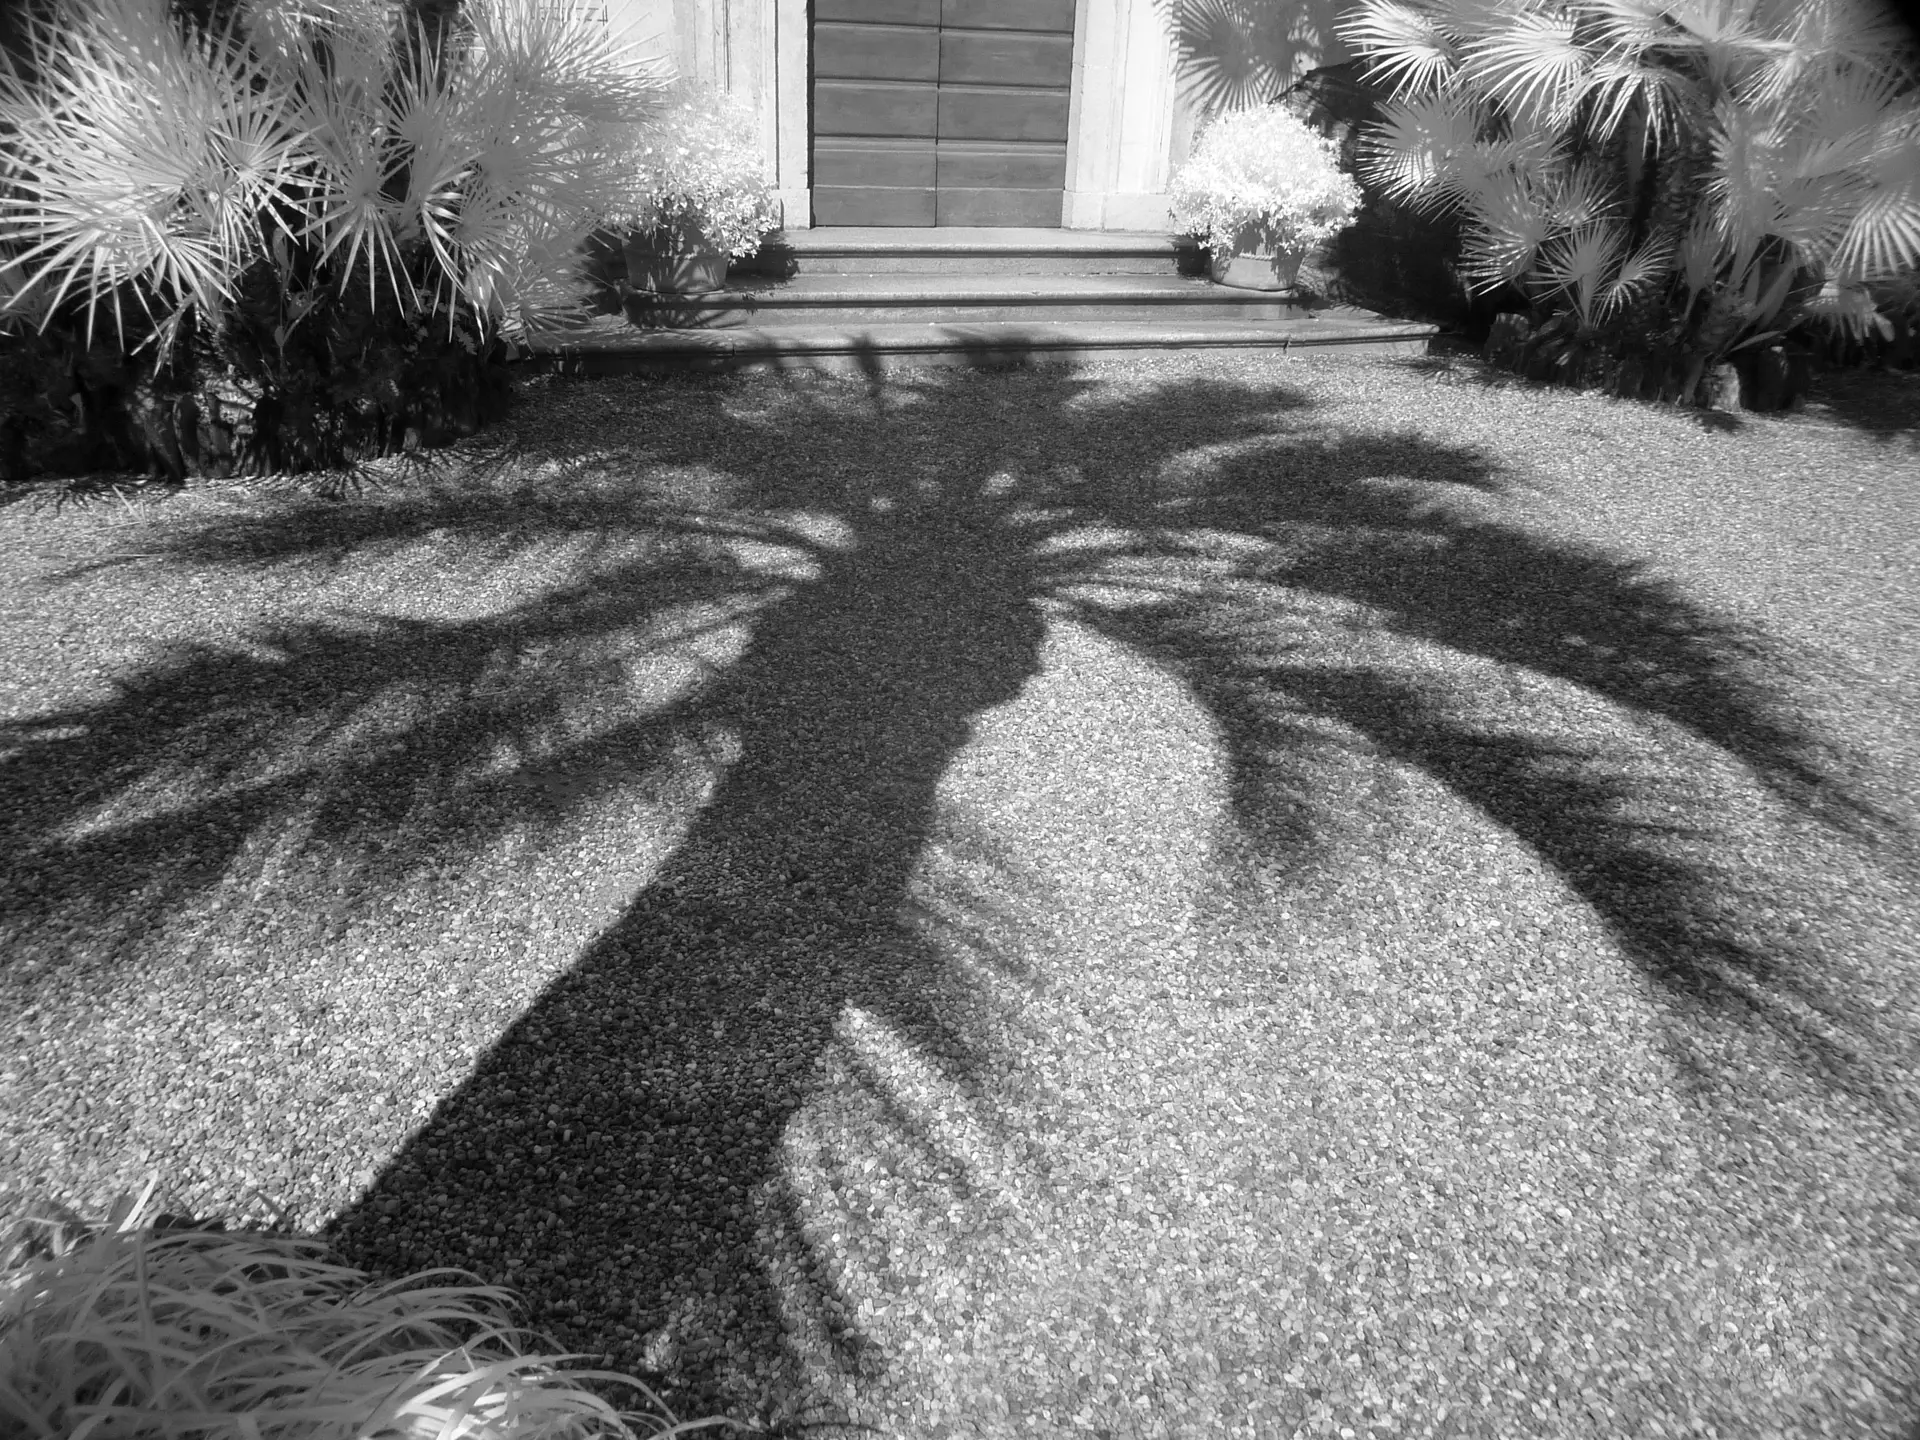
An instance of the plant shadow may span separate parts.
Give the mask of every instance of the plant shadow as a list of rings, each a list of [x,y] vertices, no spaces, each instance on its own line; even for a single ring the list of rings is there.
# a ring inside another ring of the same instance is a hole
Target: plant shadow
[[[349,504],[297,499],[176,527],[154,546],[183,575],[243,568],[328,570],[450,536],[479,564],[507,566],[541,545],[574,545],[567,583],[475,619],[355,613],[260,628],[251,654],[191,645],[123,683],[117,698],[0,726],[0,851],[10,858],[0,934],[85,934],[102,955],[135,955],[288,814],[307,817],[296,872],[339,860],[328,886],[373,907],[406,903],[434,874],[458,870],[511,814],[554,836],[605,795],[663,806],[685,819],[665,857],[566,971],[537,997],[324,1233],[349,1261],[389,1275],[449,1264],[516,1286],[569,1347],[631,1354],[637,1338],[693,1313],[719,1338],[659,1356],[657,1374],[679,1410],[745,1405],[736,1380],[749,1355],[780,1356],[784,1390],[805,1390],[804,1366],[782,1340],[796,1321],[761,1249],[768,1229],[798,1236],[783,1138],[850,1008],[882,1017],[963,1092],[984,1085],[980,1043],[944,1005],[952,949],[965,944],[1017,981],[1034,978],[991,915],[1022,883],[932,902],[915,872],[942,823],[939,784],[988,713],[1021,701],[1052,623],[1069,619],[1180,675],[1219,725],[1233,771],[1233,816],[1271,868],[1304,870],[1315,861],[1317,758],[1298,717],[1344,726],[1384,759],[1420,769],[1513,834],[1559,874],[1658,984],[1703,1003],[1753,1012],[1840,1064],[1836,1033],[1865,1023],[1791,935],[1756,933],[1724,903],[1720,875],[1668,852],[1676,832],[1715,840],[1711,813],[1661,828],[1622,815],[1636,781],[1592,744],[1531,731],[1497,708],[1462,705],[1455,677],[1376,668],[1345,646],[1356,624],[1387,646],[1430,647],[1574,688],[1626,713],[1664,721],[1747,767],[1771,794],[1820,822],[1878,844],[1908,837],[1841,779],[1847,763],[1794,721],[1764,641],[1627,563],[1468,514],[1456,501],[1508,490],[1494,457],[1412,434],[1328,426],[1290,389],[1186,378],[1123,394],[1074,371],[886,376],[876,366],[855,383],[790,379],[627,388],[664,418],[607,443],[543,441],[541,479],[459,458]],[[831,1280],[816,1269],[802,1287],[837,1368],[856,1376],[885,1368]],[[139,816],[143,790],[186,774],[202,801]],[[574,1254],[606,1257],[590,1282],[568,1267]],[[1328,601],[1368,618],[1331,622]]]

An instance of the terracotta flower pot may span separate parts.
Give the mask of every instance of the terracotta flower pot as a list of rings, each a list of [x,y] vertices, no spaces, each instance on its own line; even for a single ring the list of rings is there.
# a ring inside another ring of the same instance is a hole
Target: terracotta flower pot
[[[1264,241],[1257,227],[1247,226],[1237,234],[1230,252],[1214,251],[1211,263],[1211,275],[1216,284],[1259,291],[1280,291],[1294,288],[1306,253],[1305,249],[1277,250]]]
[[[625,248],[629,284],[638,290],[671,295],[700,295],[724,289],[729,257],[694,223],[684,222],[628,236]]]

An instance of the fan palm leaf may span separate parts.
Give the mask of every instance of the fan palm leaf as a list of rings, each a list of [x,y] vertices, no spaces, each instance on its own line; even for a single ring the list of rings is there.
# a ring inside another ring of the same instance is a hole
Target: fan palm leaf
[[[1616,183],[1597,164],[1560,165],[1545,172],[1546,212],[1555,228],[1578,229],[1613,217],[1620,207]]]
[[[1466,199],[1468,222],[1463,235],[1462,269],[1472,290],[1489,291],[1508,283],[1518,283],[1534,265],[1542,249],[1555,231],[1548,198],[1524,173],[1504,172],[1486,176]]]
[[[1581,100],[1591,100],[1594,137],[1602,143],[1612,139],[1637,104],[1646,118],[1644,148],[1649,154],[1678,141],[1690,99],[1684,79],[1667,67],[1614,57],[1604,57],[1596,61],[1587,76]]]
[[[1676,248],[1676,264],[1688,306],[1711,286],[1719,269],[1725,248],[1713,213],[1704,207],[1696,211],[1681,237]]]
[[[361,124],[350,111],[324,103],[311,130],[310,154],[321,174],[308,235],[319,243],[318,262],[324,265],[338,257],[341,288],[345,288],[364,264],[370,299],[376,303],[383,269],[395,301],[405,304],[404,265],[395,234],[399,206],[385,193],[389,177],[389,157],[374,126]]]
[[[1473,151],[1478,123],[1476,113],[1461,96],[1439,93],[1386,104],[1379,126],[1363,137],[1358,160],[1360,176],[1395,200],[1418,208],[1439,209],[1464,199],[1462,159]]]
[[[1791,44],[1784,39],[1767,36],[1754,26],[1754,0],[1677,0],[1668,13],[1678,32],[1667,42],[1674,50],[1688,52],[1698,61],[1711,92],[1717,97],[1735,93],[1752,81],[1767,61],[1791,56]]]
[[[570,10],[541,0],[474,0],[467,12],[476,65],[482,62],[537,98],[543,107],[581,120],[604,122],[631,119],[657,104],[668,76],[663,62],[646,54],[632,37],[601,24],[583,23]]]
[[[1758,108],[1725,98],[1716,105],[1712,147],[1713,163],[1707,178],[1706,197],[1735,269],[1742,271],[1765,238],[1776,232],[1784,214],[1777,188],[1778,157],[1784,138],[1778,118]]]
[[[1830,276],[1824,282],[1819,292],[1806,302],[1803,313],[1811,322],[1856,341],[1876,333],[1884,337],[1892,336],[1893,327],[1882,313],[1875,296],[1865,283],[1855,278],[1839,278]]]
[[[1393,0],[1367,0],[1335,26],[1336,33],[1368,62],[1370,78],[1387,87],[1394,99],[1427,95],[1447,87],[1457,69],[1460,57],[1456,40],[1443,28],[1439,13],[1426,7]]]
[[[1835,269],[1871,280],[1920,268],[1920,107],[1907,97],[1901,109],[1871,129],[1871,143],[1864,161],[1857,170],[1862,183],[1857,206],[1834,248],[1830,263]]]
[[[1870,279],[1895,276],[1920,266],[1920,179],[1912,175],[1913,161],[1907,161],[1907,172],[1897,184],[1879,184],[1865,195],[1836,244],[1831,263],[1840,270]]]
[[[407,189],[395,215],[396,230],[404,237],[421,236],[427,241],[437,263],[452,274],[451,229],[459,210],[464,187],[475,175],[476,145],[457,125],[457,102],[444,85],[427,80],[404,87],[398,98],[394,132],[405,147],[407,158]]]
[[[174,27],[163,0],[70,0],[54,25],[34,32],[39,85],[30,87],[10,68],[0,79],[0,128],[11,132],[9,186],[0,199],[0,238],[33,267],[22,289],[45,288],[53,310],[73,296],[84,304],[89,335],[102,301],[123,286],[132,286],[142,305],[215,307],[231,294],[235,279],[261,241],[256,217],[285,181],[297,139],[254,96],[257,69],[231,40],[207,36],[191,43]]]
[[[1608,313],[1655,289],[1672,273],[1676,246],[1672,235],[1656,232],[1647,237],[1637,249],[1621,261],[1613,279],[1601,293],[1601,310]]]
[[[1848,76],[1890,77],[1913,64],[1912,38],[1898,22],[1896,8],[1871,0],[1814,0],[1790,7],[1776,28],[1781,45],[1771,53],[1752,83],[1751,97],[1762,102],[1787,103],[1795,94],[1824,106],[1836,81],[1844,84]]]
[[[1593,55],[1577,41],[1578,24],[1574,15],[1565,12],[1529,11],[1515,15],[1505,27],[1475,39],[1466,48],[1462,63],[1464,77],[1484,95],[1526,121],[1558,127],[1566,123],[1593,63]]]
[[[1585,0],[1580,9],[1583,27],[1592,34],[1592,42],[1604,57],[1631,65],[1639,65],[1649,50],[1670,33],[1672,26],[1658,0]]]
[[[1539,280],[1552,291],[1567,295],[1584,328],[1593,329],[1605,316],[1602,301],[1627,243],[1623,228],[1611,222],[1590,223],[1562,233],[1542,247],[1535,267]]]

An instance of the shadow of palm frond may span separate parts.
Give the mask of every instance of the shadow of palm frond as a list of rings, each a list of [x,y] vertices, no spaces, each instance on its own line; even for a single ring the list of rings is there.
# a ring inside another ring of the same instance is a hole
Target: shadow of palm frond
[[[23,888],[0,913],[10,925],[83,924],[93,949],[108,951],[166,920],[226,873],[250,843],[298,821],[307,845],[350,861],[355,885],[382,892],[406,883],[416,868],[472,858],[461,854],[430,857],[389,842],[404,829],[438,831],[441,845],[473,831],[447,821],[503,809],[525,820],[557,822],[563,807],[539,779],[553,769],[622,765],[635,777],[662,776],[673,756],[674,715],[625,708],[624,720],[576,737],[582,696],[626,687],[585,651],[601,640],[623,640],[636,661],[648,655],[643,631],[667,606],[709,608],[709,627],[732,622],[766,596],[733,567],[686,561],[623,568],[504,616],[452,623],[357,615],[344,625],[315,621],[260,632],[248,653],[201,644],[176,649],[161,668],[122,683],[113,701],[0,725],[0,792],[10,799],[0,830]],[[206,797],[187,810],[143,807],[143,791]],[[699,624],[679,626],[669,638],[677,646],[699,639]]]
[[[1090,624],[1176,667],[1229,735],[1236,815],[1268,852],[1304,865],[1313,854],[1315,776],[1322,758],[1350,744],[1328,738],[1329,723],[1379,757],[1423,771],[1514,835],[1556,870],[1666,992],[1767,1019],[1835,1076],[1863,1076],[1854,1042],[1878,1028],[1872,1015],[1825,981],[1814,950],[1791,934],[1761,932],[1743,901],[1771,882],[1751,875],[1744,898],[1723,867],[1702,864],[1699,851],[1733,844],[1727,825],[1699,796],[1678,796],[1634,753],[1609,755],[1591,720],[1570,728],[1593,742],[1570,745],[1535,726],[1502,676],[1572,688],[1640,730],[1665,724],[1740,767],[1788,809],[1890,857],[1915,853],[1909,825],[1853,782],[1854,760],[1795,714],[1783,651],[1760,632],[1707,610],[1638,562],[1542,540],[1519,529],[1454,513],[1440,496],[1380,481],[1405,467],[1367,440],[1319,450],[1311,467],[1258,450],[1229,458],[1208,494],[1180,510],[1185,530],[1156,537],[1161,558],[1184,548],[1207,576],[1172,601],[1089,612]],[[1446,467],[1476,460],[1433,454],[1425,474],[1458,494]],[[1657,825],[1631,818],[1636,803],[1657,804],[1679,818]],[[1436,667],[1417,663],[1422,649],[1449,658]],[[1676,842],[1693,842],[1692,859],[1672,854]]]

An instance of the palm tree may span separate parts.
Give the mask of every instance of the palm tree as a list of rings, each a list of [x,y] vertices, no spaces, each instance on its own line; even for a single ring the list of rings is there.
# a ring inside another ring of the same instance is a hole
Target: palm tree
[[[1690,396],[1706,366],[1733,352],[1777,339],[1803,319],[1854,335],[1887,327],[1871,288],[1920,264],[1920,121],[1914,48],[1893,17],[1862,0],[1655,3],[1651,0],[1362,0],[1339,28],[1393,96],[1363,149],[1362,173],[1398,199],[1466,215],[1465,270],[1474,289],[1516,286],[1564,338],[1560,359],[1570,362],[1639,304],[1639,328],[1682,346],[1691,359],[1680,393]]]

